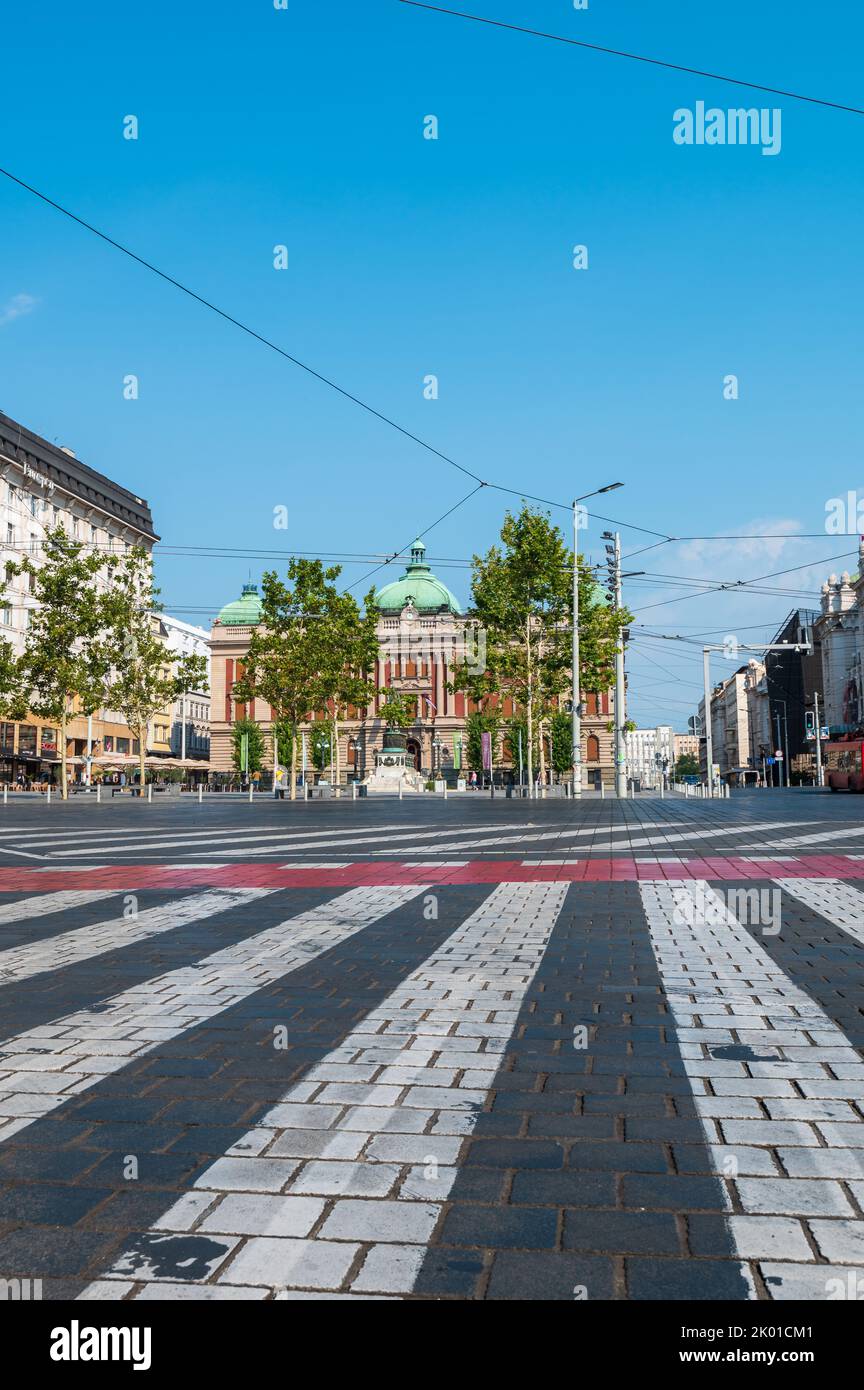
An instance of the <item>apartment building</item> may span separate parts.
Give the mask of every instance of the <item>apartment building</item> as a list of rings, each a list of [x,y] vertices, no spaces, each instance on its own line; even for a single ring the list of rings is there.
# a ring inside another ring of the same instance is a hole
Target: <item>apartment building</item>
[[[46,530],[62,524],[69,535],[96,549],[122,554],[138,544],[150,551],[157,539],[147,501],[82,462],[70,448],[53,444],[0,412],[0,566],[6,582],[0,600],[0,631],[17,655],[22,652],[34,602],[27,576],[12,576],[9,569],[25,555],[38,564]],[[57,728],[33,715],[23,721],[0,721],[0,783],[52,778],[60,759]],[[67,749],[74,775],[83,775],[89,738],[96,765],[139,752],[137,742],[118,714],[101,709],[90,719],[75,717],[69,723]]]

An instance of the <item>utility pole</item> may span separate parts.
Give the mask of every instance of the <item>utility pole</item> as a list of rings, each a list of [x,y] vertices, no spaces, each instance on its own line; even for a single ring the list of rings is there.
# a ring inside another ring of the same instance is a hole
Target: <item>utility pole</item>
[[[778,752],[782,753],[780,725],[780,714],[778,709],[775,717]],[[780,770],[780,779],[779,779],[781,790],[784,785],[784,764],[785,760],[782,756],[779,760],[781,765]],[[786,785],[788,785],[788,769],[785,769],[785,775],[787,779]]]
[[[815,712],[816,758],[817,782],[817,787],[823,787],[823,782],[822,755],[821,748],[821,731],[820,716],[819,697],[818,692],[814,692]]]
[[[623,632],[619,632],[616,650],[615,673],[615,775],[616,795],[620,798],[626,798],[627,792],[625,757],[625,735],[626,709]],[[615,611],[620,612],[623,606],[622,600],[621,558],[620,533],[615,532],[614,537],[614,595]]]
[[[616,647],[615,674],[615,734],[614,747],[616,796],[627,799],[627,788],[625,734],[626,714],[626,702],[624,656],[625,635],[620,630]],[[621,557],[620,533],[603,532],[602,536],[607,543],[606,550],[612,601],[615,611],[620,613],[623,607]],[[626,577],[637,577],[645,572],[632,570]]]
[[[581,689],[580,666],[579,628],[578,522],[578,504],[574,500],[573,507],[573,580],[572,613],[572,754],[573,763],[572,784],[572,795],[580,798],[582,791],[581,720]]]
[[[709,797],[713,797],[714,793],[713,762],[713,743],[711,699],[710,654],[712,648],[705,646],[703,650],[703,666],[704,706],[705,710],[704,721],[706,756],[707,788]]]

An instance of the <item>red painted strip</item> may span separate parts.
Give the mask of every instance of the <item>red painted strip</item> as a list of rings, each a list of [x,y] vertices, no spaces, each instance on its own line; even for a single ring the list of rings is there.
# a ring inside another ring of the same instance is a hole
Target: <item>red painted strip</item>
[[[343,868],[306,869],[252,863],[196,868],[177,863],[170,865],[121,865],[57,872],[20,867],[0,869],[0,892],[43,892],[77,888],[126,890],[207,887],[345,887],[394,884],[497,884],[503,882],[618,882],[764,879],[770,877],[864,879],[864,862],[836,855],[812,855],[793,860],[760,860],[757,864],[732,856],[693,858],[684,863],[641,863],[627,857],[583,859],[573,864],[526,866],[519,861],[479,860],[458,867],[438,865],[421,866],[392,862],[355,862]]]

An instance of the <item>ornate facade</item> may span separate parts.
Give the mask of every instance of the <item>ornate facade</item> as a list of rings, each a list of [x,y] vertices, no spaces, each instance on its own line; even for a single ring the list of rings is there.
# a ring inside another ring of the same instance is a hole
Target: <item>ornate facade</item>
[[[377,593],[379,654],[372,677],[378,692],[390,690],[416,699],[417,718],[407,732],[407,748],[417,770],[429,775],[437,770],[456,772],[467,767],[465,720],[478,706],[465,694],[448,692],[454,667],[466,661],[482,672],[485,653],[482,633],[426,562],[424,544],[417,540],[403,576]],[[231,690],[242,672],[244,655],[260,618],[261,604],[256,585],[246,584],[240,598],[223,608],[212,629],[211,769],[216,772],[232,771],[231,729],[235,718],[252,717],[260,724],[269,738],[273,711],[259,699],[253,708],[235,704]],[[386,696],[379,693],[366,710],[358,711],[339,725],[341,780],[365,776],[374,769],[375,753],[382,749],[385,721],[381,712]],[[583,785],[613,784],[612,734],[606,728],[614,716],[611,691],[583,696]],[[499,738],[493,761],[495,768],[511,765]],[[315,736],[315,725],[304,727],[307,765],[311,769],[310,738]],[[513,701],[506,699],[500,712],[505,720],[513,714]]]

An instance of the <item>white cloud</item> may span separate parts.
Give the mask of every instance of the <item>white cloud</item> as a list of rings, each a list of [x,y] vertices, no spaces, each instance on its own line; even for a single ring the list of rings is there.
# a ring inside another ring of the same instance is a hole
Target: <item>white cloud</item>
[[[0,309],[0,327],[5,325],[32,312],[38,302],[37,298],[25,293],[21,293],[11,297]]]

